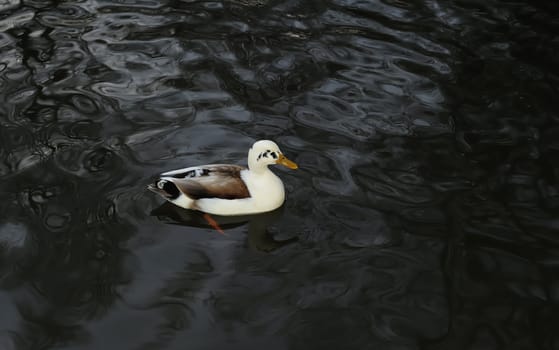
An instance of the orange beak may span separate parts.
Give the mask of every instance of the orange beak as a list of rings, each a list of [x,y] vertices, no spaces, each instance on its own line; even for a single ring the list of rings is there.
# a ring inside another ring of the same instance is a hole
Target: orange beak
[[[294,162],[285,157],[283,154],[280,154],[278,159],[276,160],[276,164],[279,164],[291,169],[297,169],[298,167],[298,165]]]

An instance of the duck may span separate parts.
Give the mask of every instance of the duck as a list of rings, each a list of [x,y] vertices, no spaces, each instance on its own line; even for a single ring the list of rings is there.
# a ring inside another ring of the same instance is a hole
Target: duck
[[[275,142],[268,140],[258,140],[248,150],[248,167],[232,164],[212,164],[189,167],[165,172],[159,175],[153,184],[148,185],[148,189],[154,192],[173,204],[181,208],[195,210],[208,214],[224,216],[249,215],[272,211],[282,206],[285,200],[285,189],[282,180],[270,170],[268,166],[277,164],[292,169],[297,169],[298,165],[286,157]]]

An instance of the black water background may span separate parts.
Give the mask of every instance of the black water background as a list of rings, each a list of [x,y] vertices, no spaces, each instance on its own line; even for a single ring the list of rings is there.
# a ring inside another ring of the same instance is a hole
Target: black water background
[[[364,1],[108,2],[3,1],[0,16],[0,248],[0,349],[197,349],[230,348],[313,349],[558,349],[558,312],[559,102],[559,11],[552,2],[498,1]],[[253,139],[273,138],[302,168],[294,173],[276,169],[288,188],[289,198],[279,220],[270,222],[269,230],[250,235],[246,224],[230,228],[225,235],[150,213],[162,203],[144,188],[158,171],[207,162],[242,162]]]

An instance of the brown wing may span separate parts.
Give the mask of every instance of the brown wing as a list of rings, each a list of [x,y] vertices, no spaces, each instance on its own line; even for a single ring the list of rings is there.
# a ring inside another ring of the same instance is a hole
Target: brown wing
[[[211,165],[198,168],[192,173],[196,176],[180,178],[172,178],[173,184],[174,182],[178,189],[192,199],[211,198],[236,199],[249,198],[250,194],[246,185],[242,179],[240,174],[244,167],[233,165]]]

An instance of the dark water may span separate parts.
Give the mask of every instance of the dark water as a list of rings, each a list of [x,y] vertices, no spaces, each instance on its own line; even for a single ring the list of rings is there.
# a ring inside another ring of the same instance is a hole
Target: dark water
[[[239,0],[226,2],[164,1],[39,1],[1,0],[0,15],[0,349],[559,349],[559,35],[559,11],[555,2],[501,1],[374,0],[368,1]],[[261,138],[274,139],[301,168],[296,171],[276,170],[286,184],[288,199],[282,211],[223,223],[226,236],[210,229],[195,215],[163,204],[144,187],[160,171],[209,162],[244,162],[250,143]]]

